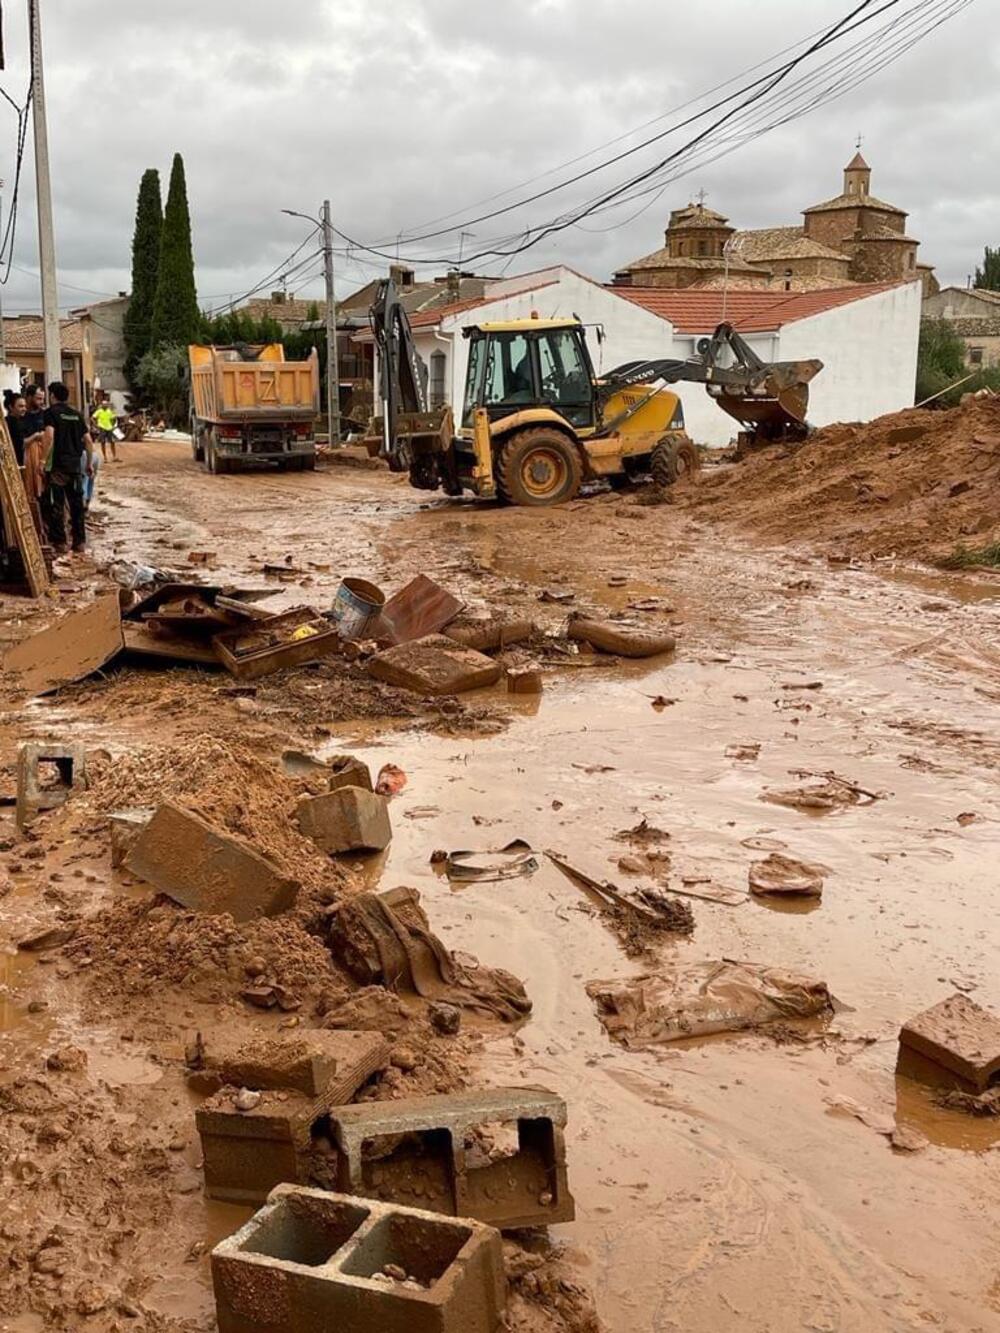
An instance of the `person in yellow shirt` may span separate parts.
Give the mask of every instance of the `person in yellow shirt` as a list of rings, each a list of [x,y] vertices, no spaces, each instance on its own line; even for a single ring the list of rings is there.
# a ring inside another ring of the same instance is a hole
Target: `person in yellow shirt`
[[[93,411],[92,418],[100,445],[104,461],[108,462],[108,449],[110,445],[112,461],[118,461],[117,454],[117,444],[114,433],[117,423],[117,416],[109,400],[103,400]]]

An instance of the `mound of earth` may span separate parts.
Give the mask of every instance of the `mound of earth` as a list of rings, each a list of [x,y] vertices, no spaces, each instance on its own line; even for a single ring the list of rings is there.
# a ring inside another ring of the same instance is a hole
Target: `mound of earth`
[[[703,473],[699,486],[687,488],[680,501],[700,515],[744,525],[765,539],[776,541],[800,540],[825,545],[851,556],[905,556],[934,563],[953,554],[960,547],[976,549],[1000,540],[1000,398],[970,397],[946,412],[910,409],[863,424],[835,424],[817,431],[802,446],[786,449],[767,448],[737,465]]]

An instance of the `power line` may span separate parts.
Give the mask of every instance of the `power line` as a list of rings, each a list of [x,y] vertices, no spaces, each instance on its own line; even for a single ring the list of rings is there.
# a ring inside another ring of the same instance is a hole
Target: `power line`
[[[700,119],[738,99],[742,99],[672,153],[641,172],[563,215],[523,232],[497,240],[469,258],[469,262],[490,256],[508,258],[535,246],[543,240],[622,199],[632,196],[645,183],[659,175],[658,189],[664,184],[662,172],[673,167],[671,179],[693,168],[693,154],[711,147],[710,141],[714,136],[718,148],[719,132],[732,122],[736,125],[749,109],[761,103],[780,106],[788,90],[806,87],[816,72],[791,85],[776,97],[771,95],[811,56],[869,24],[900,4],[903,0],[886,0],[874,12],[866,14],[876,0],[864,0],[792,59],[703,110],[611,160],[535,196],[540,197],[566,187]],[[774,122],[781,125],[844,93],[830,86],[793,112]],[[925,24],[905,49],[973,1],[955,0],[950,9],[932,23]],[[350,247],[391,260],[395,256],[375,246],[364,245],[341,231],[337,233]],[[896,50],[867,70],[863,67],[852,86],[903,53]],[[865,41],[871,44],[881,41],[899,23],[899,15]],[[413,256],[409,262],[436,264],[453,262],[452,256]],[[907,14],[920,16],[933,8],[935,0],[924,0]],[[518,204],[486,216],[498,216],[531,201],[523,200]],[[770,125],[757,132],[764,133],[776,126]],[[412,238],[404,244],[413,244],[419,238]]]

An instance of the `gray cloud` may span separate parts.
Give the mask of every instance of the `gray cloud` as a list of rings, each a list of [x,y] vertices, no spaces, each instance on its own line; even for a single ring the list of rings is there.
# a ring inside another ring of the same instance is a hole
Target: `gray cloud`
[[[381,240],[514,186],[662,114],[846,12],[848,0],[715,0],[712,5],[666,5],[660,0],[507,0],[501,5],[452,0],[294,0],[173,0],[169,6],[126,0],[42,0],[62,300],[67,306],[87,301],[86,289],[111,293],[127,285],[134,197],[142,170],[155,164],[166,182],[173,151],[185,154],[201,296],[217,300],[250,288],[302,240],[305,225],[281,215],[284,206],[312,213],[329,194],[339,226],[364,241]],[[911,211],[910,230],[943,280],[964,282],[986,243],[1000,243],[1000,179],[992,150],[992,128],[1000,108],[1000,39],[982,0],[889,68],[839,101],[677,181],[630,222],[635,206],[590,219],[515,259],[511,273],[563,260],[599,277],[661,244],[665,216],[699,189],[739,226],[795,223],[802,208],[836,193],[857,132],[863,131],[876,193]],[[499,233],[539,223],[618,179],[625,166],[505,221],[479,224],[464,244],[467,255]],[[26,78],[23,16],[18,5],[5,7],[8,66],[2,86],[19,98]],[[37,263],[30,169],[23,195],[16,265],[32,271]],[[3,296],[8,310],[37,306],[37,280],[15,271]],[[341,291],[361,284],[374,270],[358,256],[339,260]],[[9,109],[0,174],[10,176],[14,118]],[[455,253],[455,237],[420,246],[431,255]]]

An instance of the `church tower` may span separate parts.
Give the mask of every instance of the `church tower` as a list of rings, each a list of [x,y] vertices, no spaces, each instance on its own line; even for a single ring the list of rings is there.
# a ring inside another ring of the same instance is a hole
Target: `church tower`
[[[871,169],[861,154],[859,150],[844,171],[844,195],[866,197],[870,195]]]

